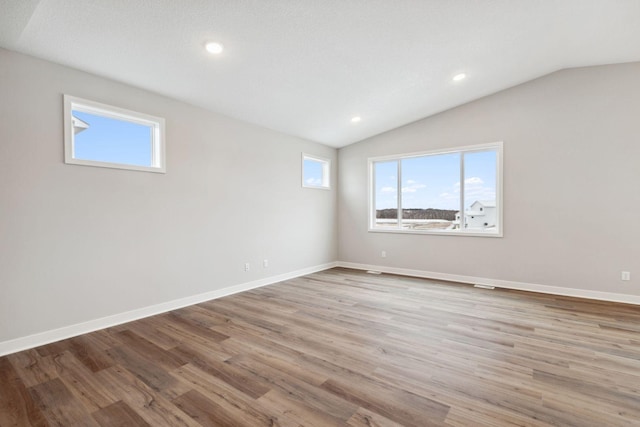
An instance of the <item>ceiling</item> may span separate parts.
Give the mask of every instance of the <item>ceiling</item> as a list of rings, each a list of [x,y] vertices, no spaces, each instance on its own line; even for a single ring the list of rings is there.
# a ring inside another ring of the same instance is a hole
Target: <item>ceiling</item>
[[[0,0],[0,46],[160,93],[241,120],[336,147],[340,147],[563,68],[640,60],[640,0],[193,0]],[[202,48],[207,40],[223,43],[225,52],[213,57]],[[451,77],[464,71],[468,78],[454,83]],[[355,115],[363,118],[358,124],[350,121]]]

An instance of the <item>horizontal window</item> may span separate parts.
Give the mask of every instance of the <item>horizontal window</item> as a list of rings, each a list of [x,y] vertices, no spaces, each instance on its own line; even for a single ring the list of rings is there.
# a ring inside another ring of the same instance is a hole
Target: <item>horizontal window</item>
[[[72,164],[165,173],[164,119],[66,95],[64,99],[65,145],[65,163]]]
[[[302,162],[302,187],[314,188],[329,189],[330,187],[330,160],[328,159],[318,157],[309,155],[303,153]]]
[[[429,234],[502,236],[502,182],[502,142],[445,150],[369,159],[371,204],[369,224],[369,231],[384,231]]]

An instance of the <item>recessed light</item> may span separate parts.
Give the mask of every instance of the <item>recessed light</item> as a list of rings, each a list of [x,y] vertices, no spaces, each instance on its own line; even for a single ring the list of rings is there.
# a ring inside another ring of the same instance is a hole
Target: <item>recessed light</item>
[[[361,117],[359,116],[354,116],[351,120],[352,123],[357,123],[361,121]]]
[[[214,54],[216,55],[221,53],[224,49],[223,45],[217,42],[209,42],[205,44],[205,48],[209,53]]]
[[[461,73],[459,74],[458,74],[453,77],[453,81],[460,81],[465,79],[466,78],[466,74],[465,73]]]

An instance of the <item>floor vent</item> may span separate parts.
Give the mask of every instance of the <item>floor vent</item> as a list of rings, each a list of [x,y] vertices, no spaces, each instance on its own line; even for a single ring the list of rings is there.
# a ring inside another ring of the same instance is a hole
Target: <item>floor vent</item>
[[[380,275],[381,273],[380,271],[370,270],[365,271],[369,274]]]
[[[479,288],[485,289],[489,289],[491,290],[495,289],[495,287],[490,285],[482,284],[474,284],[474,287]]]

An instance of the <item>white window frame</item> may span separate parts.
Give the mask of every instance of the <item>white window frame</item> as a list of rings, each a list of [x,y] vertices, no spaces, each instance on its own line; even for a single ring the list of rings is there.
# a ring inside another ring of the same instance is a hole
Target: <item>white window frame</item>
[[[330,190],[331,186],[330,183],[331,165],[331,161],[330,159],[308,154],[302,152],[301,169],[301,175],[302,187],[307,188]],[[322,167],[322,185],[312,185],[305,182],[305,178],[304,167],[305,160],[309,160],[314,161],[321,163]]]
[[[109,168],[160,173],[166,173],[165,144],[165,122],[162,118],[101,103],[64,94],[64,129],[65,163],[68,164]],[[74,158],[74,135],[72,111],[79,111],[118,120],[130,122],[151,127],[152,131],[151,166],[143,166]]]
[[[420,234],[450,236],[487,237],[503,237],[503,141],[473,145],[395,155],[368,158],[368,202],[369,206],[368,213],[369,217],[368,226],[368,232],[385,233]],[[460,153],[460,205],[461,219],[464,218],[464,207],[463,203],[464,193],[464,153],[478,152],[496,149],[497,154],[496,167],[496,183],[497,227],[496,232],[479,232],[461,228],[457,230],[423,230],[401,229],[402,204],[401,189],[402,185],[399,178],[397,191],[399,216],[398,228],[387,227],[383,228],[374,226],[376,222],[375,179],[374,166],[375,162],[398,161],[398,176],[401,177],[401,160],[411,158],[427,156]]]

